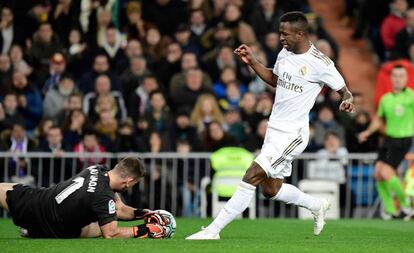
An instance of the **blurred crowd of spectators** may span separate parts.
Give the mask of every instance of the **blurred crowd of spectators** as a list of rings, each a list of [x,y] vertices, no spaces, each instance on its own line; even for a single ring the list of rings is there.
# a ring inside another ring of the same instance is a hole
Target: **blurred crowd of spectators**
[[[13,152],[44,151],[59,154],[66,151],[82,152],[169,152],[214,151],[223,146],[242,146],[253,152],[260,150],[266,130],[267,119],[272,109],[274,94],[254,73],[235,56],[233,51],[241,42],[250,45],[260,61],[272,68],[280,48],[278,29],[279,17],[288,10],[305,11],[311,25],[310,32],[312,42],[335,62],[338,58],[338,46],[322,26],[322,20],[310,11],[306,0],[190,0],[186,1],[174,0],[135,1],[119,0],[69,0],[49,1],[1,0],[0,47],[0,150]],[[351,152],[370,152],[376,149],[376,138],[359,146],[355,144],[357,134],[368,126],[371,117],[363,109],[363,97],[355,93],[355,104],[362,109],[352,116],[338,112],[340,97],[335,92],[323,90],[311,115],[311,139],[306,151],[315,152],[324,149],[334,154],[342,147]],[[81,164],[104,163],[103,159],[82,159]]]
[[[352,0],[348,0],[348,16],[356,16],[356,28],[353,37],[356,39],[366,37],[370,40],[370,43],[377,56],[380,67],[376,83],[375,100],[376,105],[378,105],[380,98],[387,92],[391,91],[391,84],[390,77],[391,69],[396,65],[402,65],[406,68],[409,78],[407,85],[409,87],[414,88],[414,0],[386,0],[382,1],[368,0],[360,1]]]

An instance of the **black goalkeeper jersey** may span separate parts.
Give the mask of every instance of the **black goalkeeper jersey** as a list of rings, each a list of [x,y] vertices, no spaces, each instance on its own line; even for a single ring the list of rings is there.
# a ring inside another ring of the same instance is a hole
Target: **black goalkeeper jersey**
[[[116,211],[114,199],[114,192],[109,185],[109,178],[107,174],[109,170],[104,166],[99,165],[89,167],[70,179],[48,188],[38,189],[30,188],[31,193],[22,195],[21,200],[27,202],[19,204],[21,207],[15,209],[33,209],[28,211],[16,210],[20,216],[24,216],[24,223],[30,224],[16,224],[29,230],[29,236],[31,231],[41,231],[40,235],[47,237],[79,237],[82,228],[93,222],[98,222],[100,226],[116,220]]]

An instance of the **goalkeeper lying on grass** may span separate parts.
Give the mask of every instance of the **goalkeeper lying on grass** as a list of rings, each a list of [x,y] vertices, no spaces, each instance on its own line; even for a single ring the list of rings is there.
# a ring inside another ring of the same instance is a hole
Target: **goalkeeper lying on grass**
[[[162,218],[155,213],[147,209],[135,209],[124,204],[116,192],[125,191],[138,183],[145,173],[145,169],[142,163],[136,158],[124,158],[111,171],[104,166],[98,165],[89,167],[70,179],[48,188],[39,189],[19,184],[5,183],[0,183],[0,207],[10,212],[13,219],[14,224],[22,228],[26,236],[34,238],[91,238],[95,237],[114,238],[152,238],[161,239],[165,237],[168,228],[163,225]],[[144,219],[146,223],[132,227],[119,227],[116,219],[128,220]]]

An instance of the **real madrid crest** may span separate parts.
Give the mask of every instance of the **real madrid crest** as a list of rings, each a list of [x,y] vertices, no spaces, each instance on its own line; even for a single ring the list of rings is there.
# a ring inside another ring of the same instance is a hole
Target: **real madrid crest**
[[[299,70],[299,74],[302,76],[305,76],[307,74],[307,70],[306,66],[302,66]]]

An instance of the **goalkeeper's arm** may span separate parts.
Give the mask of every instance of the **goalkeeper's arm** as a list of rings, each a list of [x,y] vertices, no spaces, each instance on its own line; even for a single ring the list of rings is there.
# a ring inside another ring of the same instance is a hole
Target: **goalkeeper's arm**
[[[142,219],[146,216],[153,212],[152,211],[148,209],[137,209],[127,205],[124,203],[118,193],[116,193],[115,196],[115,201],[117,213],[117,219],[127,221],[131,220]]]

